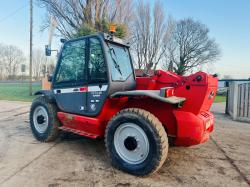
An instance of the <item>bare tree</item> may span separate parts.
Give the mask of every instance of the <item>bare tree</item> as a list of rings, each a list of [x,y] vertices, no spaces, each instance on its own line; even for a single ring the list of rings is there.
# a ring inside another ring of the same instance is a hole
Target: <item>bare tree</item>
[[[44,54],[44,51],[40,49],[35,49],[33,52],[33,75],[36,80],[40,80],[39,79],[43,74],[43,69],[44,65],[46,68],[47,58]]]
[[[205,64],[216,61],[220,56],[220,50],[215,40],[210,38],[208,34],[209,34],[209,29],[203,24],[198,21],[194,21],[194,20],[190,18],[178,21],[176,25],[172,34],[171,39],[167,46],[167,49],[165,54],[167,58],[165,66],[165,69],[167,65],[168,70],[172,70],[178,74],[183,75],[188,72],[195,68],[197,68]]]
[[[131,13],[133,8],[132,4],[132,0],[59,0],[38,0],[41,6],[45,6],[48,12],[48,15],[46,23],[43,28],[49,27],[50,22],[50,18],[52,15],[57,23],[57,29],[61,35],[66,38],[70,38],[74,37],[77,33],[81,32],[85,32],[90,33],[94,31],[104,31],[107,26],[107,22],[110,23],[110,22],[120,24],[127,24],[131,18]]]
[[[45,73],[46,71],[45,75],[48,74],[53,74],[53,73],[55,70],[55,62],[56,60],[52,58],[51,58],[49,59],[48,60],[48,61],[46,65],[46,68],[43,70],[46,70]]]
[[[1,48],[1,58],[0,62],[2,66],[1,67],[4,67],[5,72],[6,70],[6,75],[10,78],[15,78],[19,70],[19,66],[23,61],[24,63],[25,58],[23,53],[22,50],[15,46],[9,45],[2,45]],[[1,68],[2,73],[3,71],[3,69]]]
[[[171,26],[168,22],[163,9],[159,1],[155,1],[154,5],[152,10],[150,7],[150,3],[146,3],[142,0],[140,0],[137,5],[135,12],[135,18],[133,24],[133,47],[137,63],[137,69],[144,69],[146,72],[151,69],[155,69],[159,63],[164,57],[165,52],[167,43],[169,39],[169,35],[171,28]]]
[[[5,65],[5,64],[3,56],[4,47],[3,44],[0,43],[0,80],[4,79],[5,75],[5,70],[4,72],[5,67],[4,69]]]

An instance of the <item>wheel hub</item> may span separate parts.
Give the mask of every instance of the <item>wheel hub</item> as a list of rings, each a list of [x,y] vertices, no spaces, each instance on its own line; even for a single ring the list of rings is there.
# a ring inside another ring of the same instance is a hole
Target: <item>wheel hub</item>
[[[45,119],[43,115],[39,115],[38,117],[37,115],[37,121],[39,124],[43,124],[45,121]]]
[[[132,151],[136,149],[137,147],[137,142],[135,138],[131,136],[127,137],[124,141],[124,145],[126,148],[127,149],[130,151]]]

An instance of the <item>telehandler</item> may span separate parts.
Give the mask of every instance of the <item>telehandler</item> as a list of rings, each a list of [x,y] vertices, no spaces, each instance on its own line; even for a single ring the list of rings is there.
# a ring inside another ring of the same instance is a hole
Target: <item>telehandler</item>
[[[134,70],[128,44],[110,34],[101,33],[65,41],[60,51],[54,74],[48,78],[51,83],[51,90],[40,90],[34,94],[39,96],[33,101],[30,112],[30,124],[34,137],[41,142],[48,142],[56,140],[61,131],[66,131],[90,138],[104,138],[107,152],[111,159],[112,165],[119,169],[134,175],[143,176],[153,173],[160,169],[167,157],[169,144],[180,146],[189,146],[199,144],[207,141],[214,127],[214,117],[209,111],[215,97],[218,82],[216,78],[203,72],[198,72],[189,76],[180,76],[174,73],[160,70],[154,71],[148,74]],[[51,53],[47,48],[47,54]]]

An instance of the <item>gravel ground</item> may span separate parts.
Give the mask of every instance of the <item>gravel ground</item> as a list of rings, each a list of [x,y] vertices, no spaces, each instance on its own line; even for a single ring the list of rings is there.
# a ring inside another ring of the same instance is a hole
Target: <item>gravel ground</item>
[[[111,166],[106,154],[103,140],[91,140],[74,136],[68,137],[64,137],[53,143],[41,143],[36,141],[33,137],[29,129],[28,114],[30,103],[0,101],[0,186],[47,186],[51,187],[58,186],[112,186],[121,187],[136,186],[140,187],[157,186],[250,186],[250,124],[235,122],[223,115],[224,104],[215,104],[212,109],[216,115],[216,126],[211,138],[209,141],[201,145],[195,146],[189,148],[175,147],[170,148],[168,158],[161,170],[157,173],[151,176],[143,178],[135,177],[117,170]]]

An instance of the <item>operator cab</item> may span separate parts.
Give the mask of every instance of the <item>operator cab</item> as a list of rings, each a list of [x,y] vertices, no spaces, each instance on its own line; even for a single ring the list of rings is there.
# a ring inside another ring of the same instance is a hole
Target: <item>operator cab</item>
[[[136,85],[135,76],[133,68],[132,61],[128,45],[124,44],[122,40],[106,34],[96,34],[67,41],[65,42],[60,52],[57,64],[52,80],[52,85],[51,87],[58,106],[64,112],[89,116],[96,116],[101,110],[105,99],[117,91],[127,91],[135,89]]]

